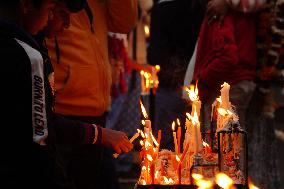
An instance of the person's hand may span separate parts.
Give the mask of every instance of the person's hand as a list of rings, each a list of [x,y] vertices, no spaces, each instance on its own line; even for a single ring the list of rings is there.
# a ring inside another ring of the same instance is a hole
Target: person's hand
[[[219,20],[222,24],[225,14],[227,13],[229,6],[226,1],[227,0],[210,0],[207,5],[207,8],[206,13],[208,17],[209,23],[215,20]]]
[[[112,148],[116,153],[120,154],[129,152],[133,147],[132,142],[131,144],[126,134],[122,132],[113,130],[106,128],[102,128],[102,144],[107,147]]]

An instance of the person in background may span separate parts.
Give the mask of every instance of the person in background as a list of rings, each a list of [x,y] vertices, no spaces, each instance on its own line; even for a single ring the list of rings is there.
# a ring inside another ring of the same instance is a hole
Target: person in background
[[[146,42],[147,36],[145,36],[144,28],[146,19],[149,15],[148,13],[152,4],[152,0],[139,0],[138,3],[138,21],[136,26],[128,36],[125,34],[109,33],[109,54],[113,72],[116,76],[113,77],[112,88],[112,104],[111,109],[107,117],[107,122],[106,127],[109,128],[126,132],[128,136],[133,136],[137,131],[137,129],[141,129],[141,110],[139,102],[141,98],[141,82],[140,71],[142,70],[149,73],[154,74],[155,70],[153,66],[146,64]],[[135,178],[137,177],[138,169],[140,169],[140,162],[138,161],[138,153],[134,151],[130,153],[121,155],[117,158],[116,167],[119,177],[130,176]],[[133,143],[138,145],[138,139]],[[136,39],[132,40],[135,35]]]
[[[132,0],[126,0],[118,2],[113,0],[106,1],[96,0],[88,0],[83,11],[71,16],[69,29],[65,30],[53,40],[47,40],[47,46],[51,57],[55,75],[55,91],[56,95],[55,110],[57,114],[69,119],[81,121],[99,125],[104,127],[106,116],[110,106],[111,70],[108,58],[107,35],[108,31],[123,33],[127,33],[134,27],[137,16],[137,2]],[[117,188],[118,184],[115,173],[112,157],[113,151],[104,150],[104,156],[102,146],[86,145],[62,145],[60,148],[63,155],[65,164],[69,175],[74,179],[75,183],[78,188]],[[113,132],[106,136],[112,142],[107,145],[110,147],[115,148],[118,153],[129,150],[122,144],[116,142],[121,135],[116,135],[114,130],[109,130]],[[125,139],[127,142],[127,135]]]
[[[151,11],[151,20],[149,45],[147,51],[147,59],[149,64],[154,65],[160,65],[160,70],[158,74],[159,84],[156,92],[155,113],[154,133],[157,134],[160,129],[162,130],[161,148],[164,148],[172,150],[174,149],[171,125],[178,117],[181,122],[181,126],[184,131],[185,118],[186,112],[189,112],[188,103],[182,98],[183,84],[184,78],[189,61],[193,53],[203,16],[205,15],[206,2],[194,0],[190,1],[186,0],[173,0],[169,1],[163,0],[159,0],[154,5]]]
[[[256,41],[257,53],[255,75],[254,81],[256,85],[255,89],[249,96],[252,96],[247,105],[246,111],[243,112],[242,116],[245,115],[243,121],[246,126],[246,131],[248,132],[249,160],[249,177],[255,185],[261,188],[279,188],[281,184],[280,184],[278,164],[277,150],[274,130],[275,126],[274,113],[276,104],[274,103],[273,86],[283,85],[283,76],[281,76],[281,71],[283,68],[283,54],[281,48],[281,35],[279,31],[281,16],[281,10],[283,10],[283,4],[276,0],[266,1],[268,2],[258,0],[249,2],[247,1],[241,1],[238,3],[228,0],[212,0],[208,5],[208,17],[212,17],[215,15],[218,20],[222,23],[228,12],[232,10],[238,11],[243,13],[249,15],[253,12],[257,21],[256,28]],[[243,99],[247,99],[248,95],[244,95]],[[243,92],[249,91],[241,88]],[[244,30],[243,29],[240,35],[242,35]],[[237,108],[240,104],[236,104]]]

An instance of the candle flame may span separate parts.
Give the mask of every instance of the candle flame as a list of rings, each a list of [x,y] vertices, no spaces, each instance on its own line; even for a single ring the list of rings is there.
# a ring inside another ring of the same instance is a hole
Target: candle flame
[[[221,187],[225,189],[229,189],[233,184],[233,181],[230,177],[223,173],[218,173],[216,176],[216,183]]]
[[[144,146],[144,143],[141,139],[140,141],[140,145],[143,146]]]
[[[145,125],[145,120],[142,120],[141,122],[144,127]]]
[[[177,125],[180,126],[180,121],[177,117]]]
[[[203,175],[195,173],[191,173],[193,174],[191,175],[194,180],[199,180],[203,179]]]
[[[209,147],[209,144],[204,141],[202,141],[204,147]]]
[[[173,120],[172,125],[172,130],[175,131],[175,122]]]
[[[249,185],[249,189],[259,189],[259,187],[255,186],[249,178],[248,185]]]
[[[140,100],[140,104],[143,115],[146,120],[148,117],[148,115],[144,106],[142,102]]]
[[[181,161],[178,155],[176,155],[176,159],[178,163],[179,162]]]
[[[153,160],[153,159],[151,155],[149,154],[145,155],[147,156],[147,158],[151,163]]]
[[[146,171],[146,169],[147,171],[146,166],[142,166],[142,171]]]
[[[210,189],[213,185],[214,184],[210,181],[201,179],[199,180],[198,181],[197,179],[196,184],[199,188],[200,189]]]
[[[145,25],[144,28],[145,36],[148,37],[150,36],[150,29],[148,25]]]
[[[156,71],[160,71],[160,66],[159,65],[155,65],[155,67]]]
[[[198,93],[198,88],[193,85],[190,85],[190,88],[185,87],[187,88],[185,89],[188,93],[189,97],[191,101],[195,101],[199,100]]]

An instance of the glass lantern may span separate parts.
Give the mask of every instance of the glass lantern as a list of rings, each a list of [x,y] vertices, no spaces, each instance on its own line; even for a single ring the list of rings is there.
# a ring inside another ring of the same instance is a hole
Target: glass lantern
[[[231,122],[225,127],[217,131],[218,153],[218,161],[219,171],[225,173],[234,180],[234,184],[247,186],[248,182],[248,169],[247,171],[248,164],[248,160],[247,133],[243,130],[238,122]]]

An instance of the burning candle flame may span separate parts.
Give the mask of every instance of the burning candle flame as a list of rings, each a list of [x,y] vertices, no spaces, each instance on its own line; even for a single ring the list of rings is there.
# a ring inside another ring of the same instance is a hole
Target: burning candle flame
[[[144,146],[144,143],[141,139],[140,141],[140,145],[143,146]]]
[[[142,102],[140,100],[140,104],[143,115],[146,120],[148,117],[148,115],[144,106]]]
[[[160,69],[160,66],[159,65],[155,65],[156,72],[157,71],[161,70]]]
[[[177,125],[180,126],[180,121],[177,117]]]
[[[142,120],[141,122],[144,127],[145,125],[145,120]]]
[[[176,155],[176,159],[178,163],[179,162],[181,161],[178,155]]]
[[[199,188],[200,189],[210,189],[213,185],[214,184],[210,181],[201,179],[199,180],[198,181],[197,179],[196,184]]]
[[[225,189],[229,189],[233,184],[233,181],[230,177],[223,173],[218,173],[216,176],[216,183],[221,187]]]
[[[209,144],[203,141],[202,142],[204,147],[209,147]]]
[[[188,88],[184,89],[188,92],[189,97],[191,101],[195,101],[199,100],[198,93],[198,88],[193,85],[190,85],[190,88]]]
[[[192,178],[195,180],[199,180],[203,179],[203,175],[195,173],[192,173]]]
[[[145,25],[144,28],[145,36],[148,37],[150,36],[150,29],[148,25]]]
[[[259,187],[255,186],[249,178],[248,185],[249,185],[249,189],[259,189]]]
[[[172,125],[172,130],[175,131],[175,122],[173,120]]]

